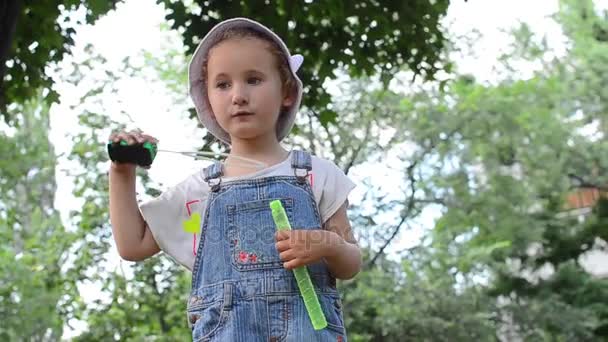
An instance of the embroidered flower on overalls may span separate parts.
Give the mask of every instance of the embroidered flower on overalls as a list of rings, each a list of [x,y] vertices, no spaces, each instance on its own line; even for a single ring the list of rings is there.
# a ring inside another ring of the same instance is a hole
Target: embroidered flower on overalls
[[[243,251],[240,251],[239,256],[240,261],[242,262],[246,262],[248,258],[248,253]]]
[[[255,253],[251,253],[249,256],[249,260],[254,263],[257,262],[257,255]]]

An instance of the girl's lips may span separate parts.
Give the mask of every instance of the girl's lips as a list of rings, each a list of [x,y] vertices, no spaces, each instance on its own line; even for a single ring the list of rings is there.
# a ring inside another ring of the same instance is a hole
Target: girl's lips
[[[239,112],[235,113],[231,116],[233,117],[246,116],[253,115],[253,113],[249,112]]]

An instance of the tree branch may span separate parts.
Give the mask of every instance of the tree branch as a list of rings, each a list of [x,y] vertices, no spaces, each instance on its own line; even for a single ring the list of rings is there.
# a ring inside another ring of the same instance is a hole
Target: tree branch
[[[340,158],[340,155],[338,155],[338,150],[336,145],[333,139],[332,135],[329,131],[329,129],[327,125],[323,125],[320,119],[320,115],[315,111],[311,109],[311,111],[317,119],[325,131],[327,135],[327,140],[329,140],[331,146],[332,152],[337,160],[338,159]],[[312,125],[311,127],[311,133],[312,131]]]
[[[436,143],[433,140],[424,150],[417,159],[408,166],[406,170],[410,184],[411,192],[409,197],[406,201],[408,203],[402,215],[401,220],[394,230],[390,237],[385,242],[376,255],[370,260],[366,266],[368,268],[373,266],[376,260],[384,251],[397,235],[406,219],[410,217],[412,211],[417,203],[426,202],[427,204],[429,200],[419,200],[415,199],[415,186],[416,180],[413,173],[415,168],[424,158],[428,154],[436,147]],[[464,122],[455,128],[449,132],[448,132],[446,140],[451,138],[464,124]],[[436,203],[444,203],[444,201],[438,198]]]
[[[371,125],[367,125],[367,126],[364,139],[361,142],[353,152],[349,161],[345,167],[344,172],[347,175],[349,171],[351,167],[352,168],[356,160],[364,145],[367,144],[371,131]]]
[[[399,232],[406,219],[408,219],[415,205],[415,186],[416,180],[413,174],[414,169],[417,165],[421,159],[418,159],[408,166],[407,171],[408,176],[410,183],[411,192],[406,207],[399,223],[395,228],[393,232],[389,238],[385,241],[383,245],[380,249],[371,259],[366,266],[367,268],[371,268],[375,263],[378,257],[384,253],[384,251],[396,236]]]
[[[312,119],[312,110],[307,112],[309,130],[307,134],[307,137],[309,141],[310,146],[309,147],[315,155],[318,155],[319,151],[315,148],[315,137],[313,133],[314,132],[312,124],[313,120]]]

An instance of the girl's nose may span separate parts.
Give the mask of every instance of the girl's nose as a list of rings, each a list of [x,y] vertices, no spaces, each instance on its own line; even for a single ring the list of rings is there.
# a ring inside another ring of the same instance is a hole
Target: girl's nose
[[[235,105],[243,105],[247,104],[247,97],[243,88],[241,87],[236,86],[235,88],[234,86],[234,90],[232,98],[232,104]]]

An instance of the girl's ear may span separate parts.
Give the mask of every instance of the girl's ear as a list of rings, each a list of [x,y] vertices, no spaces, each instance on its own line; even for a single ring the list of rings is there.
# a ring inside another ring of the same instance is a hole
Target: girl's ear
[[[291,106],[294,102],[293,98],[295,97],[292,95],[286,95],[286,97],[284,98],[282,103],[283,107],[287,107]]]
[[[297,95],[296,92],[298,91],[295,89],[290,90],[292,91],[286,91],[283,99],[282,106],[284,107],[288,107],[292,105],[293,105],[294,102]]]

